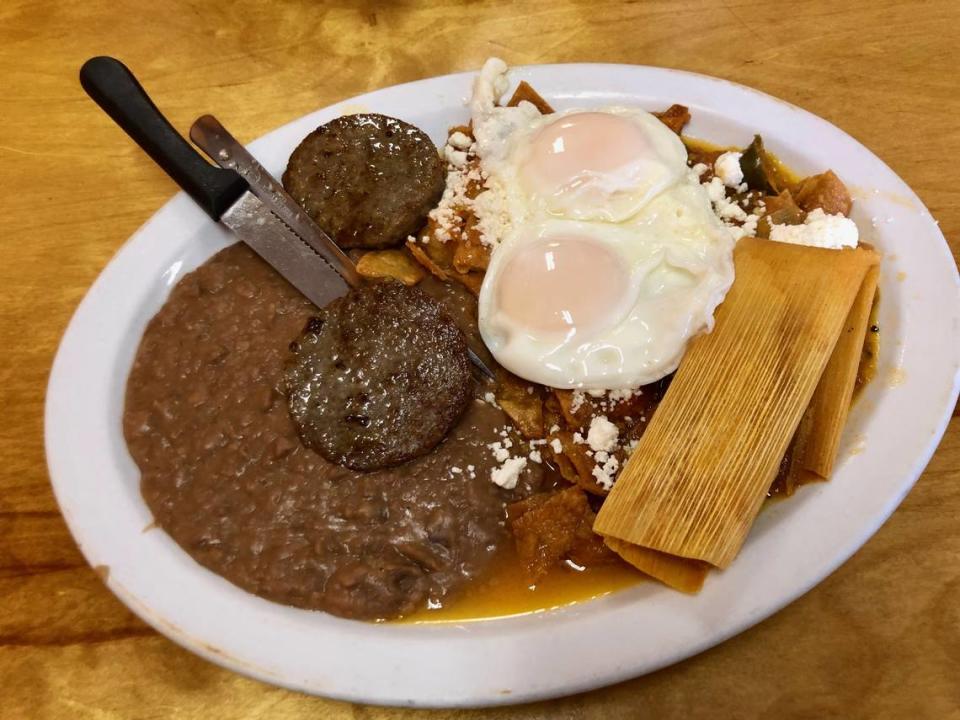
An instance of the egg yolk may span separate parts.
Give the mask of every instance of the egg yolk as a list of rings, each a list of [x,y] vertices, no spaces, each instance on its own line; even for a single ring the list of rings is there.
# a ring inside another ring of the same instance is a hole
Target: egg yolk
[[[588,334],[619,320],[616,309],[622,307],[629,288],[629,276],[622,259],[610,248],[593,240],[575,236],[555,236],[531,242],[519,248],[502,269],[497,288],[497,309],[512,319],[513,323],[536,335],[544,334],[566,336],[571,333]]]
[[[531,192],[544,195],[554,195],[576,189],[592,176],[613,174],[639,157],[650,156],[654,151],[640,126],[626,118],[608,113],[585,112],[568,115],[540,129],[532,139],[521,171],[526,185]]]

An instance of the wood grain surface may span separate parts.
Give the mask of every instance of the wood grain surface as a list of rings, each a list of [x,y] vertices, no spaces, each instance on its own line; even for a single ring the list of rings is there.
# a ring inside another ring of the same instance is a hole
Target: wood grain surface
[[[216,112],[243,142],[326,104],[385,85],[478,67],[492,53],[514,63],[601,61],[660,65],[703,72],[747,84],[805,107],[838,125],[878,153],[919,193],[960,255],[960,80],[960,4],[953,0],[917,3],[871,2],[535,2],[231,2],[103,0],[72,2],[4,0],[0,7],[0,150],[2,257],[0,264],[0,607],[0,718],[272,718],[410,718],[416,712],[344,704],[272,688],[210,665],[162,638],[125,610],[84,563],[59,514],[49,486],[43,452],[42,410],[47,376],[59,338],[83,294],[119,246],[176,190],[170,181],[84,96],[76,71],[93,54],[114,54],[129,63],[176,126],[184,130],[202,111]],[[925,474],[892,518],[864,548],[820,586],[767,621],[709,652],[644,678],[558,701],[486,711],[438,711],[425,717],[450,718],[960,718],[960,421],[955,417]]]

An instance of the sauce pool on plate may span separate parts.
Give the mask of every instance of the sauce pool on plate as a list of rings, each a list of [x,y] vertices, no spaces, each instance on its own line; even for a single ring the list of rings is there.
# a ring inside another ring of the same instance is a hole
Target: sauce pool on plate
[[[512,549],[506,549],[488,572],[488,576],[472,585],[469,592],[437,608],[424,608],[398,621],[402,623],[434,623],[476,621],[541,612],[599,598],[640,583],[645,577],[624,562],[607,563],[578,570],[569,565],[555,567],[534,585],[530,585],[520,561]]]

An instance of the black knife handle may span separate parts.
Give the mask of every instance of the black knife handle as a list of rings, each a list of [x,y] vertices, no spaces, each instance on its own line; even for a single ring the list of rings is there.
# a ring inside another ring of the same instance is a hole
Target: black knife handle
[[[129,69],[117,59],[107,56],[93,57],[85,62],[80,71],[80,82],[86,92],[153,160],[216,221],[232,205],[247,188],[247,183],[234,171],[217,167],[209,163],[175,130],[157,108]]]

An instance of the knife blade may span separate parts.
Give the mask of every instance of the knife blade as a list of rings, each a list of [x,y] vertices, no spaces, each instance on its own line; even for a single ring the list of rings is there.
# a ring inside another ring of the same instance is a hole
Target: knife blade
[[[349,287],[341,275],[295,233],[256,196],[248,190],[229,208],[220,216],[220,221],[298,290],[318,307],[322,307],[349,291]]]

